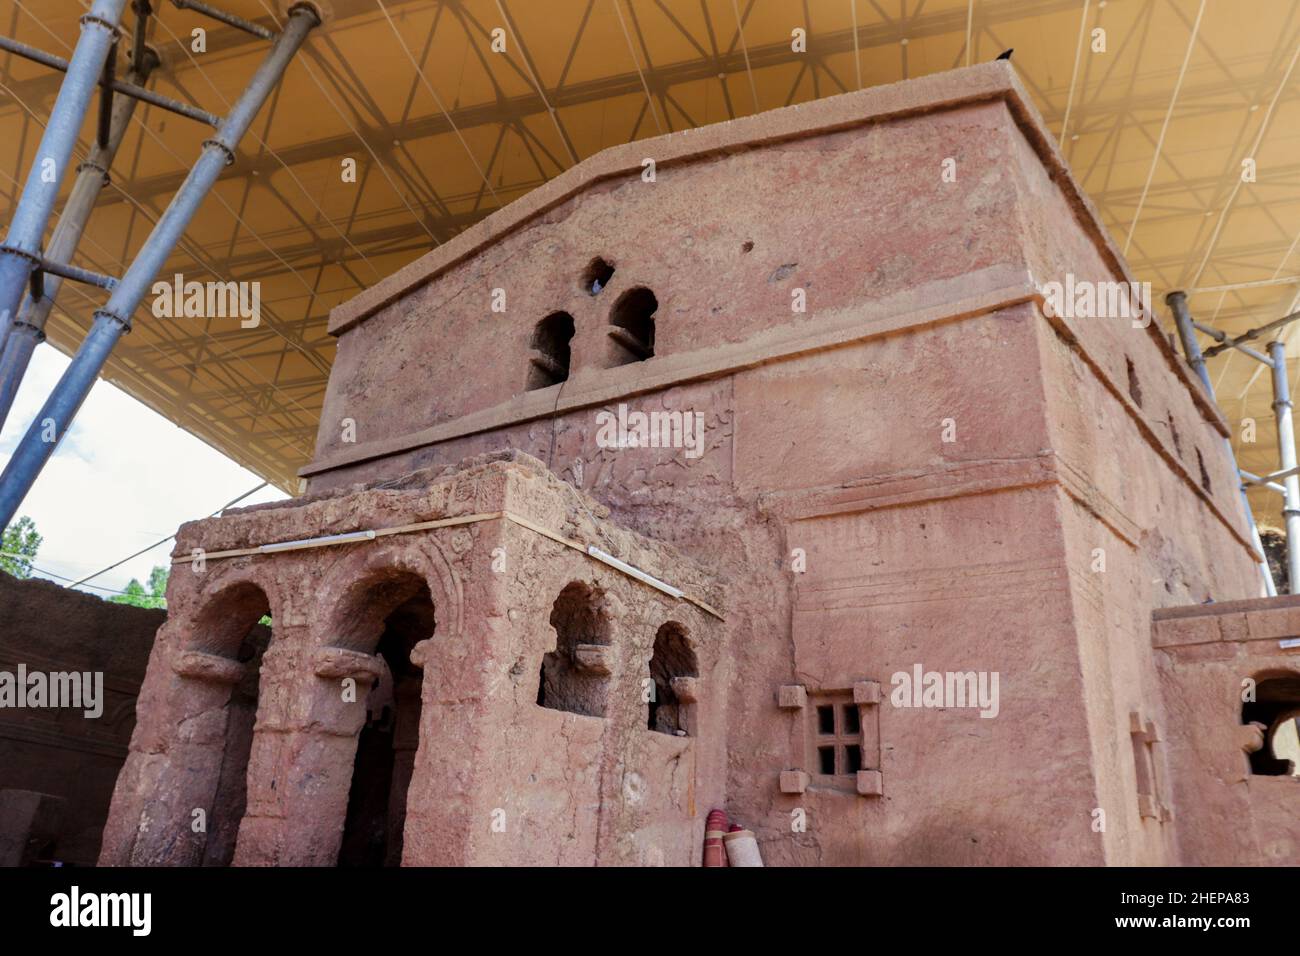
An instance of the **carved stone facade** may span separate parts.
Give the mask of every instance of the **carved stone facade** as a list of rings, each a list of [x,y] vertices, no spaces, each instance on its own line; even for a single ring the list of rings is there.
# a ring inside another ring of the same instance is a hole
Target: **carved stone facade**
[[[1179,822],[1206,794],[1202,763],[1167,759],[1180,707],[1177,654],[1151,648],[1153,611],[1254,597],[1259,587],[1221,417],[1154,322],[1060,314],[1045,303],[1049,282],[1131,282],[1124,263],[1009,67],[998,62],[608,150],[576,166],[333,312],[339,342],[304,500],[185,526],[176,556],[513,509],[535,525],[492,519],[311,550],[210,560],[203,575],[177,571],[110,825],[104,862],[349,863],[349,804],[380,806],[351,784],[372,709],[339,699],[341,680],[391,682],[399,739],[368,779],[406,767],[413,664],[422,669],[418,738],[405,806],[404,863],[698,863],[706,811],[718,804],[755,832],[768,864],[1151,864],[1222,860],[1223,844],[1181,831]],[[244,608],[240,629],[271,609],[241,824],[218,848],[188,829],[194,809],[220,805],[231,689],[249,670],[231,661],[243,636],[203,617],[226,601]],[[1300,780],[1290,776],[1263,795],[1267,818],[1293,836],[1269,842],[1273,858],[1293,861]],[[726,617],[666,594],[546,535],[590,544],[688,592]],[[1244,660],[1198,689],[1233,698]],[[384,833],[399,816],[404,780],[389,776]],[[1247,760],[1232,740],[1205,761]],[[432,637],[390,623],[399,606]],[[1278,650],[1277,668],[1297,674],[1295,651]],[[652,709],[638,692],[645,679],[662,692]]]
[[[721,598],[706,572],[671,550],[609,524],[602,508],[521,455],[476,462],[421,487],[337,494],[287,507],[248,510],[183,526],[176,554],[203,550],[203,560],[176,565],[169,588],[169,617],[155,644],[130,754],[119,782],[100,862],[111,864],[319,865],[394,862],[421,864],[652,862],[689,865],[704,834],[697,806],[723,799],[722,707],[727,666],[719,660],[722,622],[689,600],[671,596],[572,546],[592,544],[714,608]],[[360,529],[391,529],[431,522],[441,526],[385,535],[367,543],[221,558],[218,552]],[[653,695],[657,636],[668,625],[691,663]],[[651,729],[652,703],[664,704],[665,687],[690,715],[683,735]],[[256,688],[256,724],[247,728],[231,698]],[[272,622],[265,650],[245,635],[268,612]]]

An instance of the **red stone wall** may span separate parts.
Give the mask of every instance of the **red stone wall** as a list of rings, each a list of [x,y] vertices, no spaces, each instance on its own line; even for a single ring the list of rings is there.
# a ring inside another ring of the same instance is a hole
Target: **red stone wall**
[[[1049,281],[1126,281],[1125,267],[1007,66],[995,63],[606,152],[337,310],[331,326],[341,338],[309,479],[313,490],[387,478],[501,447],[525,449],[608,506],[617,521],[712,562],[729,593],[728,637],[733,671],[727,718],[727,809],[757,832],[769,863],[1158,863],[1178,860],[1173,821],[1142,816],[1129,713],[1163,716],[1160,686],[1147,641],[1153,608],[1253,596],[1258,586],[1217,414],[1157,329],[1123,319],[1076,319],[1047,313],[1041,292]],[[830,780],[782,793],[781,771],[810,770],[809,710],[778,707],[778,687],[845,693],[858,681],[882,683],[917,663],[934,670],[999,672],[1003,707],[995,720],[968,711],[863,707],[863,760],[880,772],[884,794],[863,796]],[[630,408],[699,411],[706,421],[706,454],[690,460],[678,449],[598,448],[596,412]],[[608,369],[605,342],[610,309],[621,293],[642,284],[657,295],[655,357]],[[575,317],[571,377],[561,386],[524,390],[534,323],[561,308]],[[616,266],[611,282],[595,297],[580,285],[583,268],[597,255]],[[645,156],[657,159],[656,182],[640,179]],[[807,313],[791,312],[794,289],[807,294]],[[491,312],[490,294],[503,288],[507,311]],[[941,177],[944,159],[955,159],[956,182]],[[356,423],[356,443],[344,441],[343,419]]]
[[[394,761],[413,769],[392,783],[403,835],[400,861],[409,864],[590,864],[604,862],[692,864],[698,860],[704,823],[695,806],[720,802],[724,790],[723,723],[729,683],[720,621],[688,602],[668,596],[532,529],[501,517],[505,511],[567,539],[598,546],[714,605],[723,597],[703,570],[670,550],[596,518],[603,509],[544,472],[538,462],[516,457],[471,463],[447,477],[415,476],[406,488],[364,491],[235,512],[182,527],[175,554],[212,553],[322,535],[473,516],[472,522],[379,537],[373,542],[176,564],[168,589],[170,615],[158,638],[141,695],[141,716],[116,790],[100,862],[107,865],[332,865],[340,859],[361,731],[368,720],[368,692],[387,667],[376,653],[383,621],[406,598],[410,581],[427,585],[437,626],[409,652],[421,676],[418,730],[404,723],[415,711],[399,709]],[[556,648],[557,632],[549,623],[557,596],[573,584],[589,590],[608,625],[607,708],[601,717],[537,706],[543,656]],[[697,732],[682,738],[649,730],[643,689],[656,630],[668,621],[682,624],[698,664]],[[272,620],[270,644],[259,658],[238,653],[239,639],[264,612],[252,593],[263,596]],[[232,699],[252,685],[259,688],[251,743]],[[247,790],[227,795],[232,766]],[[360,688],[350,700],[340,690],[349,678]],[[207,826],[191,826],[201,809]]]
[[[95,861],[114,783],[125,758],[135,720],[137,696],[153,640],[166,612],[119,605],[42,580],[18,580],[0,571],[0,669],[13,674],[21,662],[31,672],[103,672],[103,715],[89,720],[81,709],[0,709],[0,790],[40,794],[49,806],[36,834],[27,832],[14,803],[0,813],[0,846],[12,849],[5,862],[59,861],[87,866]],[[38,839],[40,846],[27,847],[28,838]],[[28,806],[34,797],[14,798]]]
[[[756,833],[768,864],[1154,864],[1205,859],[1182,820],[1199,799],[1196,761],[1178,757],[1168,729],[1188,704],[1180,670],[1149,650],[1153,610],[1252,597],[1258,587],[1218,415],[1155,326],[1053,315],[1043,304],[1048,282],[1128,280],[1124,265],[1006,64],[990,64],[605,151],[335,310],[330,327],[340,338],[305,500],[186,526],[177,554],[502,509],[508,499],[543,526],[681,577],[725,602],[723,624],[511,522],[441,529],[346,548],[235,558],[198,580],[175,574],[173,610],[145,686],[149,710],[118,788],[105,862],[195,862],[212,851],[201,841],[161,842],[141,825],[179,827],[192,807],[216,805],[214,772],[231,735],[221,702],[246,674],[204,642],[204,608],[244,581],[264,589],[277,626],[265,658],[235,863],[334,862],[363,712],[326,691],[344,675],[376,680],[375,633],[351,625],[384,603],[366,591],[397,568],[429,583],[439,630],[420,651],[423,708],[405,821],[406,863],[695,863],[706,812],[719,805]],[[586,649],[607,669],[603,717],[538,706],[539,667],[558,639],[550,617],[557,595],[574,582],[593,595],[592,615],[609,623],[610,650]],[[640,689],[658,627],[682,624],[700,664],[689,739],[649,731]],[[598,412],[630,408],[701,414],[705,449],[600,447]],[[997,675],[997,716],[960,706],[898,707],[892,679],[915,669]],[[654,358],[612,368],[608,318],[622,294],[647,286],[658,299]],[[557,309],[575,319],[569,379],[527,391],[534,326]],[[528,462],[455,470],[466,457],[510,449],[526,452],[587,499]],[[594,296],[581,278],[597,255],[616,266],[611,282]],[[655,182],[642,180],[643,158],[655,159]],[[1295,856],[1284,841],[1267,851],[1279,860]]]
[[[1300,597],[1282,597],[1158,611],[1151,636],[1165,703],[1163,734],[1183,863],[1191,865],[1237,866],[1300,863],[1300,777],[1285,774],[1262,775],[1252,770],[1249,753],[1260,750],[1265,739],[1243,720],[1243,701],[1250,694],[1260,699],[1263,682],[1273,680],[1293,706],[1284,704],[1279,710],[1300,710],[1300,647],[1292,646],[1300,636]]]

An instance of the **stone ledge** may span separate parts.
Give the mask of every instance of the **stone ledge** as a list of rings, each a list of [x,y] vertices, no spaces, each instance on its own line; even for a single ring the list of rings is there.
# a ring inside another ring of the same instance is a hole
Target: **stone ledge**
[[[197,680],[223,684],[235,684],[242,680],[246,670],[245,665],[236,660],[199,650],[190,650],[182,653],[173,661],[173,671],[181,676]]]
[[[1159,648],[1167,648],[1216,643],[1241,643],[1277,640],[1300,636],[1300,595],[1285,595],[1271,598],[1257,598],[1206,605],[1196,605],[1157,609],[1152,614],[1152,646]]]
[[[335,647],[324,647],[315,652],[314,673],[319,677],[326,679],[377,679],[383,671],[383,665],[377,656],[354,650]]]

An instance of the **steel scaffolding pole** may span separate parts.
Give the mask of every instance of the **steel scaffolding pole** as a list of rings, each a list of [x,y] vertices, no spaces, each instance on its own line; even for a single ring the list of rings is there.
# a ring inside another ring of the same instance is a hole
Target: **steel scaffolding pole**
[[[100,193],[109,181],[109,171],[135,111],[137,99],[128,95],[114,98],[107,142],[92,145],[86,160],[78,168],[78,176],[51,236],[47,257],[62,263],[71,262]],[[3,427],[36,346],[45,339],[45,327],[63,280],[55,273],[43,280],[43,295],[37,301],[28,296],[0,351],[0,429]],[[143,86],[158,63],[157,55],[152,49],[142,48],[144,52],[128,74],[130,82]],[[143,20],[137,26],[137,34],[143,34]]]
[[[57,444],[61,441],[118,339],[130,329],[130,319],[203,200],[227,164],[233,162],[235,148],[310,31],[320,23],[320,16],[312,3],[296,3],[290,8],[285,26],[249,84],[219,127],[215,137],[205,142],[202,153],[104,307],[96,312],[91,330],[13,454],[0,479],[0,528],[9,524]]]
[[[1297,582],[1300,582],[1300,476],[1295,473],[1297,464],[1296,447],[1292,416],[1292,404],[1286,367],[1285,344],[1281,341],[1273,341],[1269,347],[1272,364],[1272,377],[1274,396],[1273,407],[1277,432],[1281,471],[1286,474],[1283,480],[1284,494],[1283,516],[1287,540],[1287,564],[1292,593],[1296,592]]]
[[[44,234],[52,214],[63,177],[92,98],[97,94],[110,49],[116,42],[118,25],[126,0],[95,0],[89,13],[81,17],[81,33],[16,207],[4,242],[0,247],[0,343],[5,339],[15,319],[31,274],[39,264]]]
[[[1166,295],[1166,303],[1171,309],[1186,361],[1193,369],[1202,383],[1211,401],[1217,403],[1214,390],[1207,371],[1204,357],[1196,338],[1194,324],[1189,312],[1184,291],[1175,291]],[[1245,518],[1252,543],[1260,556],[1259,567],[1266,596],[1276,596],[1276,586],[1268,566],[1262,542],[1244,486],[1238,483]],[[1240,470],[1229,438],[1224,438],[1223,443],[1230,462],[1240,477]]]

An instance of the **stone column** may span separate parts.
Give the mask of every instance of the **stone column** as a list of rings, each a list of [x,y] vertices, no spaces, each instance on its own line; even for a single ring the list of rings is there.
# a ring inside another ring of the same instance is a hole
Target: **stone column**
[[[479,792],[500,754],[501,739],[493,734],[492,710],[510,699],[512,680],[506,601],[506,574],[493,571],[491,552],[505,541],[504,521],[482,526],[473,551],[456,569],[462,582],[461,633],[438,633],[413,648],[411,661],[423,670],[418,747],[406,802],[402,863],[406,865],[466,865],[476,862],[473,846],[477,835],[488,831],[490,807],[480,806]]]
[[[331,866],[336,864],[344,826],[358,735],[365,720],[365,698],[384,665],[377,656],[335,647],[310,648],[296,641],[296,653],[268,651],[263,660],[263,699],[250,760],[248,804],[235,853],[234,865]]]
[[[395,722],[393,738],[393,766],[387,817],[387,851],[385,865],[390,866],[400,865],[408,794],[419,743],[422,680],[417,677],[406,677],[395,688]]]
[[[233,686],[243,678],[245,667],[238,661],[200,651],[186,651],[175,656],[168,667],[165,660],[151,662],[149,680],[141,695],[141,720],[133,736],[130,753],[119,779],[99,860],[102,865],[199,865],[203,858],[208,824],[220,778],[227,737],[228,703]]]

